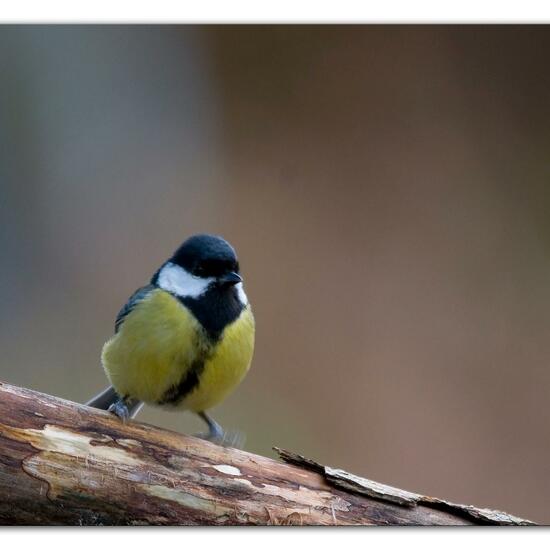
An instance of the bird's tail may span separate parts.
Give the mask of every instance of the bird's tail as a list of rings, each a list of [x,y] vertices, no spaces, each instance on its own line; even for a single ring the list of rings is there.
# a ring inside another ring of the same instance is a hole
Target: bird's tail
[[[88,406],[103,410],[109,410],[110,406],[114,404],[121,399],[113,387],[114,386],[110,386],[84,404]],[[138,401],[127,402],[128,411],[131,418],[134,418],[142,407],[144,403]]]
[[[119,398],[119,397],[115,390],[112,386],[110,386],[84,404],[91,407],[96,408],[103,410],[108,410],[110,406],[116,402]]]

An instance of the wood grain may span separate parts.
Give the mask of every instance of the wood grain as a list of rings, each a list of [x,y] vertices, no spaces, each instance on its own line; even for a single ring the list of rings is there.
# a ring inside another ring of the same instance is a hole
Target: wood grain
[[[123,423],[111,414],[30,390],[0,383],[0,525],[355,525],[461,525],[496,523],[486,516],[478,517],[458,509],[444,508],[437,499],[404,505],[379,499],[327,480],[324,471],[281,462],[234,449],[220,447],[201,440],[136,422]]]

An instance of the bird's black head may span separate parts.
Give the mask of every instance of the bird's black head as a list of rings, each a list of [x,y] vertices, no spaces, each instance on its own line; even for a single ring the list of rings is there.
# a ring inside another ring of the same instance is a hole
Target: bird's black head
[[[227,289],[242,282],[242,278],[239,273],[239,266],[235,251],[229,243],[219,236],[202,234],[193,236],[186,240],[152,277],[151,283],[180,296],[198,296],[215,287],[222,289]]]
[[[239,270],[239,266],[235,251],[231,245],[221,237],[207,234],[200,234],[191,237],[184,242],[176,251],[169,261],[174,264],[183,268],[189,273],[196,277],[205,278],[213,277],[220,280],[226,279],[228,283],[233,282],[235,283],[240,282]]]
[[[168,261],[164,263],[152,278],[151,283],[174,295],[192,312],[212,338],[218,338],[226,325],[238,318],[241,312],[249,303],[244,291],[235,250],[221,237],[202,234],[191,237],[182,244]]]

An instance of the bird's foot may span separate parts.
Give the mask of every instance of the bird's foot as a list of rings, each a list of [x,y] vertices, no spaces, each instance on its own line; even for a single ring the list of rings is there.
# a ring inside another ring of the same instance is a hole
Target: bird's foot
[[[121,419],[124,424],[130,419],[130,413],[129,409],[127,405],[123,400],[119,399],[114,403],[109,406],[108,411]]]
[[[231,430],[227,431],[222,431],[219,433],[214,433],[210,432],[193,434],[194,436],[211,442],[224,447],[229,447],[237,449],[243,449],[246,441],[246,436],[243,432],[236,430]]]
[[[207,440],[224,447],[230,447],[239,449],[243,449],[246,438],[244,433],[239,431],[224,431],[218,423],[205,412],[198,412],[199,416],[207,423],[209,430],[207,433],[196,434],[196,437]]]
[[[243,449],[246,442],[246,435],[244,432],[237,430],[231,430],[224,432],[222,442],[219,444],[224,447],[229,447],[241,450]]]

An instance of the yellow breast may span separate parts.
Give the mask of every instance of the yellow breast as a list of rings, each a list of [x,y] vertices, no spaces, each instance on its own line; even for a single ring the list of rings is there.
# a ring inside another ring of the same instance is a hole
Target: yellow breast
[[[119,395],[126,396],[151,404],[156,404],[162,401],[168,390],[178,384],[198,359],[206,357],[200,372],[198,385],[177,406],[196,411],[206,410],[223,400],[241,381],[249,368],[252,357],[254,344],[254,322],[250,307],[245,308],[239,318],[225,328],[219,341],[213,345],[193,315],[172,295],[160,289],[155,289],[133,309],[123,322],[117,334],[105,344],[102,355],[102,362],[107,375]]]
[[[227,395],[242,381],[250,366],[253,354],[255,329],[254,320],[250,307],[248,305],[243,311],[238,319],[226,327],[218,344],[214,347],[212,354],[206,362],[197,388],[181,403],[181,407],[197,412],[207,410],[224,400]]]

